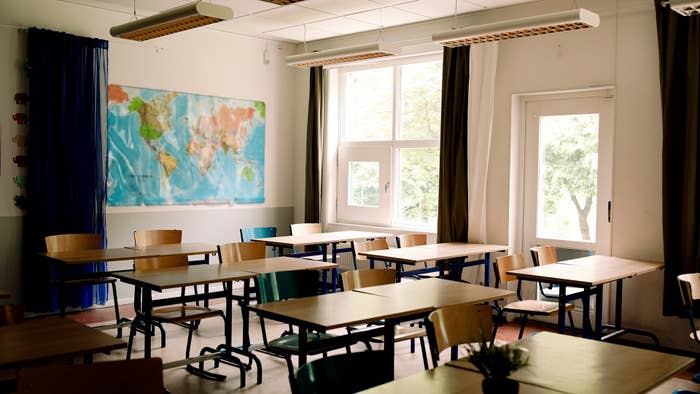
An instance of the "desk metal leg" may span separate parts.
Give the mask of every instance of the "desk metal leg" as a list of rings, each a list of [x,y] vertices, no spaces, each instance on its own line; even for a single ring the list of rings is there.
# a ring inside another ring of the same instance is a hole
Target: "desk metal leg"
[[[565,323],[567,311],[566,310],[566,285],[562,284],[559,287],[559,294],[558,303],[559,303],[557,316],[558,322],[557,326],[558,328],[558,333],[564,334],[565,328]]]
[[[583,338],[591,338],[592,334],[590,328],[591,327],[590,322],[590,288],[585,289],[586,295],[581,298],[583,306]]]
[[[491,267],[490,260],[490,253],[485,253],[484,256],[484,286],[489,287],[490,285],[490,271]]]
[[[144,324],[144,334],[145,338],[144,353],[144,358],[151,358],[151,348],[152,326],[152,297],[151,290],[147,289],[142,289],[142,304]]]
[[[332,291],[334,294],[337,290],[338,267],[337,256],[337,243],[335,242],[333,243],[332,244],[332,262],[335,266],[332,270]]]
[[[594,339],[599,340],[601,339],[603,326],[602,318],[603,300],[602,294],[603,292],[603,286],[602,284],[595,287],[595,295],[596,299],[595,304],[596,304],[595,309],[596,307],[595,314],[595,322]]]
[[[601,330],[601,340],[605,340],[628,333],[649,337],[657,347],[660,343],[656,335],[650,332],[636,329],[622,327],[622,309],[623,279],[618,279],[616,282],[616,291],[615,312],[614,325],[602,325]],[[615,331],[602,337],[602,329],[611,329]]]
[[[308,328],[300,325],[298,336],[298,349],[299,353],[298,358],[298,368],[307,363],[308,341]]]
[[[384,353],[388,367],[392,372],[392,376],[395,376],[395,362],[394,358],[395,348],[395,323],[393,320],[387,319],[384,326]]]

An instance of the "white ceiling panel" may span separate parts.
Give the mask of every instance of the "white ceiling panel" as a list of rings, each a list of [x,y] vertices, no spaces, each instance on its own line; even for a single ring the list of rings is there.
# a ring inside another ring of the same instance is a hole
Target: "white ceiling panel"
[[[364,31],[372,30],[377,28],[375,25],[369,24],[351,19],[342,17],[340,17],[313,23],[306,25],[310,28],[333,32],[337,35],[349,34]]]
[[[369,0],[308,0],[297,3],[298,6],[332,14],[340,16],[349,14],[362,12],[380,8],[381,6]]]
[[[454,0],[418,0],[413,2],[395,6],[395,8],[421,15],[430,18],[439,18],[454,15]],[[484,9],[484,7],[465,0],[460,0],[457,5],[457,13],[460,14]]]
[[[429,19],[427,17],[410,12],[404,11],[397,8],[388,7],[371,11],[348,15],[347,17],[351,19],[381,27],[393,26],[403,24]]]
[[[332,18],[336,16],[332,14],[293,5],[287,5],[256,14],[258,16],[262,18],[271,20],[282,23],[285,23],[289,26],[297,26],[313,22]]]
[[[322,39],[337,36],[338,34],[334,32],[317,29],[312,29],[307,26],[305,31],[304,26],[297,26],[268,32],[266,33],[283,39],[296,41],[299,42],[303,42],[306,35],[306,41],[310,41]]]

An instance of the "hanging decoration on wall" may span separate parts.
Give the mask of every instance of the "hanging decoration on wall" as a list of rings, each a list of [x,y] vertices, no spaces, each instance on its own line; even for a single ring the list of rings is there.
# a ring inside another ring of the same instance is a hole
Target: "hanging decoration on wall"
[[[108,206],[163,205],[202,203],[263,203],[264,196],[265,103],[260,101],[235,99],[113,85],[109,85],[108,125]]]

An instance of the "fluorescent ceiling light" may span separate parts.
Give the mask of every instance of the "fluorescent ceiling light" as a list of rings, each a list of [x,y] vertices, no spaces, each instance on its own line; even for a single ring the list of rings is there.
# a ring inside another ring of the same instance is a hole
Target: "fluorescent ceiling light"
[[[167,10],[151,16],[113,27],[110,30],[110,34],[115,37],[139,41],[143,41],[210,24],[233,18],[233,11],[228,7],[220,5],[198,1]]]
[[[551,33],[595,27],[599,26],[599,17],[596,13],[583,9],[576,9],[567,11],[530,17],[519,19],[474,26],[437,33],[432,36],[433,41],[447,47],[455,47],[501,40],[539,35]]]
[[[664,3],[664,5],[670,5],[670,8],[676,12],[682,15],[687,16],[700,15],[700,1],[678,0],[671,0]]]
[[[279,5],[286,5],[295,3],[303,1],[304,0],[261,0],[267,2]]]
[[[313,52],[289,56],[286,59],[288,65],[304,68],[327,65],[331,65],[354,62],[395,55],[400,54],[400,47],[381,43],[375,43],[335,49]]]

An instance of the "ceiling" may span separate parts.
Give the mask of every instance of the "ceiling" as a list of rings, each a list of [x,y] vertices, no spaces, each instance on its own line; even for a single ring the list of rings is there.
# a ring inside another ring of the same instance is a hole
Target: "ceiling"
[[[291,5],[281,6],[258,0],[210,0],[214,3],[227,6],[233,9],[234,19],[206,27],[213,29],[255,37],[296,43],[310,41],[377,29],[454,15],[455,7],[455,0],[305,0]],[[194,1],[185,0],[60,0],[67,2],[92,6],[116,11],[124,14],[124,22],[130,21],[135,1],[137,16],[143,17]],[[458,14],[530,2],[535,0],[456,0]]]

